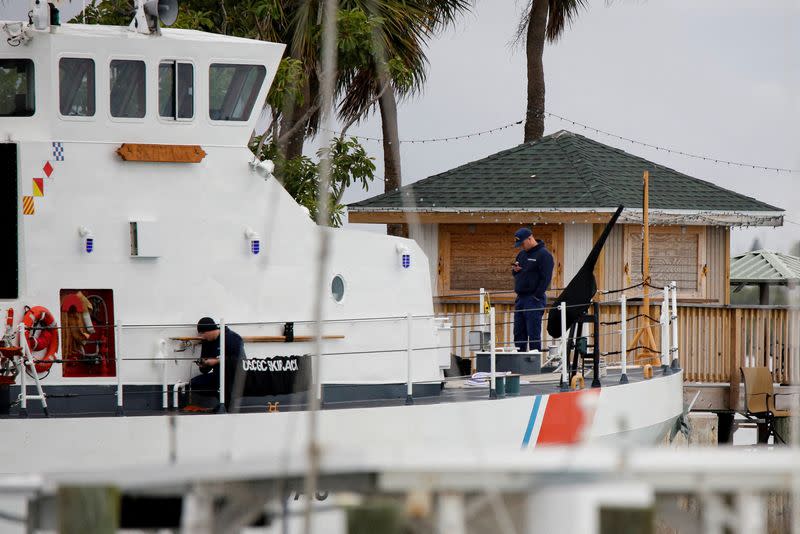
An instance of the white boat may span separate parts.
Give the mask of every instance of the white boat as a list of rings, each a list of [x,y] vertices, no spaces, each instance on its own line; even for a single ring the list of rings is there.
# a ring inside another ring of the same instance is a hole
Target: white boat
[[[644,444],[660,441],[683,413],[682,373],[665,372],[645,381],[640,371],[628,371],[629,384],[610,372],[600,388],[561,392],[558,378],[521,386],[519,396],[493,399],[486,390],[445,386],[443,370],[450,366],[451,332],[446,319],[435,316],[427,258],[414,241],[377,234],[318,227],[262,165],[255,165],[247,145],[285,47],[279,44],[169,28],[150,34],[119,27],[74,24],[50,25],[47,19],[0,23],[5,36],[0,45],[0,198],[4,279],[0,284],[0,308],[13,310],[2,364],[11,408],[0,420],[4,444],[12,456],[36,458],[35,467],[23,460],[4,463],[2,472],[57,471],[203,461],[211,458],[256,456],[274,435],[300,447],[308,438],[303,420],[309,397],[305,391],[279,398],[261,397],[249,404],[252,413],[170,417],[184,400],[186,383],[197,371],[191,339],[198,318],[209,315],[244,336],[248,359],[313,354],[314,306],[320,298],[324,320],[318,368],[323,409],[319,415],[321,443],[417,450],[425,447],[480,446],[490,450],[533,448],[540,445],[620,440]],[[317,288],[319,234],[325,232],[331,241],[321,296]],[[39,371],[20,372],[27,352],[22,334],[45,348],[31,353]],[[56,436],[81,435],[56,455],[48,453]],[[26,314],[32,324],[44,317],[40,330],[19,327]]]

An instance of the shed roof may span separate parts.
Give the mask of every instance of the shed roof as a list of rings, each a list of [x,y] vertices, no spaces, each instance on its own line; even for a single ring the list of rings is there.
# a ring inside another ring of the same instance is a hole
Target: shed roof
[[[757,250],[736,256],[731,259],[730,278],[731,284],[757,284],[764,283],[774,285],[783,285],[792,282],[800,282],[800,258],[794,256],[766,250]]]
[[[563,130],[536,141],[519,145],[383,194],[349,205],[350,212],[410,211],[419,212],[474,211],[535,211],[600,212],[613,211],[620,204],[625,205],[627,215],[642,208],[642,174],[646,169],[650,172],[649,193],[649,209],[671,214],[690,214],[697,218],[696,224],[782,224],[782,209],[682,173],[577,134]],[[738,215],[733,220],[715,221],[714,216],[723,213]]]

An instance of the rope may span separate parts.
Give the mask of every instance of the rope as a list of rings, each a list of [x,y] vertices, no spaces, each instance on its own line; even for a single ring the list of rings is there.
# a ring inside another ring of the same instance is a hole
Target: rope
[[[640,283],[623,288],[620,289],[604,290],[598,292],[605,295],[617,293],[626,291],[639,287],[646,285],[644,282],[640,282]]]

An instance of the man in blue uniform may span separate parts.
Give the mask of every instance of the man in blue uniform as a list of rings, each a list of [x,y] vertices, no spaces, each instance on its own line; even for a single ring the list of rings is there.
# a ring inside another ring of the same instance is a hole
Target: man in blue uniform
[[[551,253],[546,249],[543,241],[535,239],[530,228],[521,228],[515,234],[515,248],[522,248],[518,254],[512,268],[517,296],[515,303],[514,328],[514,341],[519,351],[536,350],[541,350],[541,330],[543,313],[546,306],[546,291],[551,281],[554,263]]]
[[[201,349],[200,359],[196,362],[199,367],[201,374],[191,379],[191,391],[211,396],[217,395],[220,383],[220,327],[211,317],[202,317],[197,324],[198,335],[203,339]],[[242,338],[235,332],[225,326],[226,383],[226,404],[230,404],[231,390],[239,359],[245,358],[244,344]]]

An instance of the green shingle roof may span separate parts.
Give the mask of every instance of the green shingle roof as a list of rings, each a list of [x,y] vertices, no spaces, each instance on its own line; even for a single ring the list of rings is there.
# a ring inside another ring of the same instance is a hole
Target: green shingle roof
[[[781,209],[676,171],[577,134],[563,130],[536,141],[523,144],[424,179],[396,190],[349,205],[351,211],[370,211],[403,210],[428,211],[455,209],[470,211],[555,209],[588,210],[616,207],[619,203],[634,209],[642,207],[642,172],[650,171],[649,193],[651,210],[750,212],[781,212]]]

